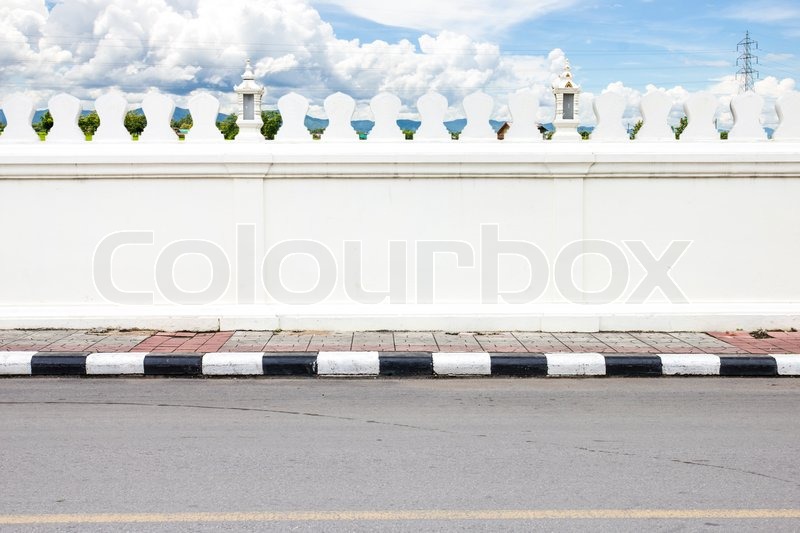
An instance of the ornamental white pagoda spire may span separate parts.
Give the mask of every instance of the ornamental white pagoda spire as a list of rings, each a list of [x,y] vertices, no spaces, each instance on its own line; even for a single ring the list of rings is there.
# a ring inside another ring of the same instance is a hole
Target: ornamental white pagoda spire
[[[569,61],[567,58],[562,74],[553,83],[553,91],[556,101],[556,111],[554,123],[555,131],[553,136],[553,140],[581,140],[580,134],[576,131],[579,124],[579,96],[581,92],[581,87],[574,82]]]
[[[250,59],[247,59],[244,73],[242,75],[242,83],[234,87],[234,91],[238,94],[238,101],[237,124],[239,127],[239,133],[236,137],[236,141],[251,142],[255,142],[264,141],[264,137],[261,133],[263,122],[261,116],[261,105],[262,99],[265,89],[255,81],[255,76],[252,69]]]

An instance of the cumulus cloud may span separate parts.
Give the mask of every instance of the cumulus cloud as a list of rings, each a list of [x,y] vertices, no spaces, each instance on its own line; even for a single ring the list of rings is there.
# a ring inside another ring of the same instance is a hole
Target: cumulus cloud
[[[764,98],[764,107],[762,120],[765,126],[775,128],[779,122],[775,109],[775,101],[782,96],[796,90],[796,81],[790,78],[780,79],[770,76],[755,82],[753,90]],[[736,76],[730,75],[720,80],[709,90],[718,96],[721,109],[719,116],[720,126],[728,129],[732,126],[733,118],[730,109],[730,102],[732,98],[739,91],[740,83]]]
[[[623,97],[626,103],[626,110],[623,118],[624,122],[632,125],[642,118],[639,108],[642,96],[651,92],[658,91],[663,92],[672,98],[673,104],[669,119],[671,125],[677,125],[681,118],[685,115],[683,105],[692,93],[680,86],[668,88],[649,85],[642,91],[626,86],[621,80],[608,85],[602,92],[613,92]],[[765,99],[762,121],[765,126],[775,128],[779,122],[775,109],[775,101],[782,96],[796,90],[796,81],[790,78],[780,79],[771,76],[755,82],[754,91]],[[730,109],[730,103],[733,97],[740,92],[740,82],[734,74],[718,80],[706,90],[715,95],[718,101],[717,116],[719,129],[730,129],[733,123],[733,119]],[[594,117],[584,117],[582,112],[582,122],[586,124],[594,123]]]
[[[545,56],[523,56],[504,54],[489,38],[479,39],[454,30],[432,31],[413,42],[406,40],[394,42],[337,39],[333,29],[307,1],[263,0],[75,0],[54,3],[43,0],[3,0],[0,4],[0,25],[5,30],[0,45],[0,97],[13,92],[25,91],[43,108],[48,98],[58,92],[69,92],[89,104],[110,88],[119,88],[135,103],[152,87],[175,96],[179,105],[185,106],[187,97],[198,90],[209,90],[223,101],[223,113],[234,110],[232,87],[239,82],[245,59],[251,58],[258,79],[267,86],[266,105],[273,106],[279,97],[293,90],[310,98],[313,112],[320,117],[323,98],[336,91],[352,94],[359,103],[359,117],[367,116],[366,102],[380,91],[394,92],[403,99],[403,116],[414,117],[416,99],[430,89],[441,91],[451,103],[449,119],[461,115],[460,101],[468,94],[481,88],[496,98],[495,118],[508,120],[507,96],[523,88],[532,88],[539,97],[541,122],[549,122],[553,117],[552,81],[560,74],[567,60],[563,50],[555,49]],[[510,2],[491,11],[476,2],[458,3],[447,1],[425,6],[431,20],[440,19],[455,29],[452,18],[486,18],[489,25],[510,24],[509,12],[513,11],[517,21],[556,7],[556,2]],[[676,124],[682,115],[681,104],[689,94],[682,87],[648,87],[641,91],[615,81],[604,89],[622,94],[627,103],[625,120],[635,123],[642,94],[655,90],[666,91],[674,100],[672,119]],[[774,99],[796,88],[792,79],[765,78],[756,84],[756,90],[767,99],[765,123],[775,122]],[[723,111],[739,88],[733,75],[709,88],[720,98],[722,122],[730,118]],[[592,93],[582,94],[580,116],[583,124],[593,124]],[[382,10],[341,0],[350,10],[366,9],[376,21]],[[579,66],[573,65],[577,83],[581,83]]]
[[[211,90],[230,108],[233,103],[232,86],[238,82],[246,57],[252,60],[257,77],[269,88],[264,102],[272,103],[291,90],[308,96],[315,107],[334,91],[347,92],[363,103],[382,90],[398,93],[410,112],[416,99],[430,89],[439,90],[455,105],[467,94],[481,88],[505,97],[509,92],[538,83],[547,83],[563,62],[563,51],[555,51],[548,56],[504,56],[497,45],[448,30],[421,36],[416,44],[406,40],[393,43],[337,39],[333,30],[308,3],[301,1],[263,0],[255,3],[244,0],[81,0],[45,4],[45,0],[6,0],[0,8],[0,21],[9,37],[0,42],[0,94],[23,90],[36,97],[40,106],[54,93],[64,91],[90,102],[111,87],[127,92],[130,101],[138,101],[151,87],[178,96],[179,105],[196,90]]]
[[[405,0],[401,3],[377,2],[366,2],[362,0],[311,0],[315,5],[327,4],[337,6],[356,16],[387,26],[402,27],[437,33],[446,30],[453,30],[473,36],[486,36],[493,32],[501,31],[520,22],[538,17],[557,10],[566,9],[578,4],[578,0],[506,0],[502,2],[487,2],[483,0],[438,0],[434,2],[427,0]]]
[[[48,12],[43,2],[32,0],[10,0],[0,4],[0,20],[3,24],[4,37],[0,45],[0,64],[10,64],[27,61],[34,59],[38,51],[37,41],[41,36],[42,29],[47,21]]]

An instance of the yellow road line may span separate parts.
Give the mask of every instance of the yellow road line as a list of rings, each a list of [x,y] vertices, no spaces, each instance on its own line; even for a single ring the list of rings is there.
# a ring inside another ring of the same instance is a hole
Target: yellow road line
[[[800,519],[800,509],[660,509],[642,510],[587,509],[581,510],[420,510],[394,511],[297,511],[275,512],[211,513],[153,513],[117,514],[0,515],[0,525],[72,524],[113,523],[152,523],[185,522],[198,523],[316,521],[330,522],[347,521],[404,521],[427,520],[490,520],[505,521],[561,519],[593,519],[614,520],[649,519]]]

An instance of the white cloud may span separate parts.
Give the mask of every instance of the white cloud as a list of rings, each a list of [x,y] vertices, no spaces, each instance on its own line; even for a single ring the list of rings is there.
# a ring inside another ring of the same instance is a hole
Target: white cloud
[[[0,19],[3,29],[3,38],[0,42],[0,64],[7,64],[19,61],[26,61],[34,57],[37,51],[37,40],[41,35],[41,31],[47,19],[47,11],[42,0],[9,0],[0,5]]]
[[[764,55],[764,60],[768,62],[778,62],[787,61],[792,59],[796,56],[791,53],[768,53]]]
[[[621,95],[627,103],[623,121],[631,125],[641,119],[640,106],[642,96],[653,91],[661,91],[672,97],[673,105],[669,120],[670,124],[676,125],[684,115],[683,105],[692,93],[680,86],[666,88],[648,85],[643,92],[631,87],[625,86],[623,82],[619,81],[610,84],[602,92],[611,92]],[[770,76],[755,83],[754,91],[763,97],[765,102],[762,119],[765,126],[773,128],[777,126],[778,120],[775,110],[775,101],[782,96],[796,90],[796,81],[790,78],[780,79]],[[731,98],[740,92],[740,82],[733,74],[719,80],[707,90],[717,97],[718,103],[717,115],[719,128],[728,130],[732,125],[733,119],[730,109]],[[585,117],[581,112],[581,119],[584,124],[594,124],[594,116]]]
[[[756,92],[767,98],[778,98],[797,89],[795,80],[790,78],[780,79],[772,76],[768,76],[762,80],[757,81],[754,88]]]
[[[637,122],[642,119],[640,108],[641,101],[643,96],[652,92],[662,92],[670,96],[673,102],[673,107],[669,118],[670,124],[677,124],[683,115],[682,103],[688,98],[690,93],[680,86],[669,88],[658,87],[651,84],[647,85],[644,92],[634,88],[626,86],[621,80],[610,84],[600,93],[603,94],[610,92],[622,96],[626,104],[625,111],[623,115],[623,121],[626,125],[631,127]],[[582,113],[582,121],[587,124],[592,124],[596,121],[593,113],[589,116],[584,118]]]
[[[178,105],[185,105],[185,96],[203,88],[223,98],[224,110],[230,111],[234,101],[231,87],[238,82],[246,58],[251,58],[258,78],[267,86],[266,104],[271,104],[288,91],[303,93],[317,106],[330,93],[343,90],[363,103],[382,90],[395,92],[403,99],[406,111],[412,111],[416,99],[430,89],[440,90],[455,107],[467,93],[483,88],[497,97],[501,108],[505,97],[515,90],[538,83],[547,84],[564,63],[563,51],[555,50],[547,57],[502,55],[498,46],[490,41],[478,41],[450,30],[422,36],[416,45],[406,40],[394,43],[336,39],[333,30],[310,5],[301,1],[264,0],[255,3],[244,0],[87,0],[56,3],[49,13],[43,0],[6,0],[0,8],[0,22],[9,37],[0,42],[0,93],[26,91],[36,96],[40,107],[56,92],[67,91],[89,103],[109,88],[121,88],[134,103],[152,87],[178,97]]]
[[[800,18],[800,10],[795,3],[778,2],[771,0],[769,1],[752,2],[730,7],[725,9],[720,13],[723,17],[757,23],[785,23],[794,19]]]
[[[765,126],[775,128],[779,122],[775,109],[775,101],[782,96],[796,90],[795,80],[790,78],[780,79],[769,76],[761,80],[756,81],[754,85],[754,91],[763,97],[765,101],[762,120]],[[730,100],[739,90],[740,86],[739,81],[736,77],[731,75],[722,79],[710,90],[717,95],[724,110],[720,117],[721,124],[727,128],[732,125],[733,119],[729,109]]]
[[[245,59],[251,57],[258,79],[267,86],[266,104],[271,105],[290,90],[310,98],[313,112],[319,113],[323,99],[337,90],[351,94],[359,103],[359,116],[369,115],[365,107],[369,99],[380,91],[392,91],[403,99],[403,116],[414,116],[416,99],[430,89],[440,90],[451,103],[450,117],[459,116],[462,97],[481,88],[496,98],[495,118],[508,119],[507,96],[521,88],[533,88],[539,97],[541,122],[553,119],[553,99],[550,84],[563,68],[567,57],[561,49],[552,50],[547,56],[517,56],[504,54],[491,39],[477,40],[452,30],[423,35],[417,44],[404,40],[395,43],[337,39],[332,29],[308,3],[302,1],[192,0],[69,0],[57,3],[49,13],[44,0],[1,0],[0,27],[4,27],[4,39],[0,40],[0,96],[24,90],[43,108],[48,98],[58,92],[69,92],[89,103],[111,87],[123,89],[131,102],[138,102],[151,87],[176,96],[178,105],[185,106],[188,94],[207,89],[223,100],[223,112],[233,111],[233,85],[239,82]],[[756,90],[767,99],[765,122],[771,125],[775,120],[774,99],[796,87],[792,79],[765,78],[756,84]],[[625,121],[638,121],[642,92],[615,81],[604,90],[620,93],[627,102]],[[681,104],[689,94],[682,87],[660,88],[649,86],[645,91],[664,90],[675,102],[671,119],[676,123],[682,115]],[[725,107],[739,86],[732,75],[710,87]],[[591,105],[593,93],[582,94],[580,118],[585,125],[595,123]],[[579,65],[573,65],[577,83],[581,83]],[[535,8],[520,8],[524,14],[534,12]]]
[[[387,26],[402,27],[436,33],[446,30],[452,30],[474,36],[486,36],[524,21],[532,19],[557,10],[568,9],[578,4],[578,0],[506,0],[502,2],[488,2],[481,0],[405,0],[401,3],[357,0],[310,0],[314,4],[327,4],[337,6],[356,16]]]
[[[624,121],[635,123],[637,121],[641,119],[641,114],[639,110],[642,94],[641,92],[633,88],[625,86],[622,81],[618,81],[609,84],[602,92],[601,94],[609,92],[617,94],[623,97],[626,103],[626,109],[623,117]]]

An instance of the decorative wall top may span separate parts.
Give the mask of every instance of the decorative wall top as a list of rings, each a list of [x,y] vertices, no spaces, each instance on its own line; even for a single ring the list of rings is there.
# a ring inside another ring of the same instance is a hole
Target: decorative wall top
[[[641,99],[643,125],[635,140],[631,141],[623,123],[624,103],[620,96],[610,93],[598,96],[592,104],[598,122],[589,142],[661,142],[676,141],[668,120],[673,103],[663,92],[651,92]],[[683,143],[721,141],[714,122],[717,108],[716,99],[708,93],[695,93],[683,105],[689,123],[679,140]],[[760,122],[765,99],[754,93],[744,93],[733,98],[729,106],[735,121],[728,137],[729,141],[767,141],[767,136]],[[101,123],[92,140],[98,143],[131,143],[131,138],[123,124],[129,102],[121,93],[111,91],[98,98],[94,105]],[[173,98],[153,91],[140,103],[148,123],[139,140],[150,143],[169,143],[179,141],[170,124],[175,105]],[[539,104],[534,90],[523,90],[509,96],[509,108],[512,118],[504,142],[539,142],[543,139],[536,129],[535,119]],[[8,123],[0,139],[0,144],[40,142],[31,124],[35,110],[34,101],[22,94],[13,94],[1,103]],[[79,100],[67,94],[58,94],[47,103],[55,124],[47,138],[48,143],[80,143],[86,140],[77,124],[83,107]],[[414,136],[415,142],[451,142],[451,136],[443,124],[449,101],[441,94],[431,91],[417,100],[421,124]],[[491,96],[479,91],[466,97],[463,102],[467,124],[461,136],[461,142],[499,142],[488,122],[496,104]],[[381,93],[369,102],[376,123],[366,142],[403,142],[404,136],[397,123],[401,107],[400,101],[394,94]],[[278,106],[283,122],[274,142],[313,142],[304,122],[309,105],[307,98],[291,92],[279,99]],[[355,100],[342,92],[327,97],[323,105],[331,122],[321,138],[327,142],[352,142],[359,140],[350,123],[356,108]],[[224,142],[215,125],[220,102],[210,94],[200,93],[190,99],[189,108],[194,125],[186,137],[186,142]],[[775,106],[780,122],[772,140],[800,142],[800,93],[794,92],[779,98]]]

